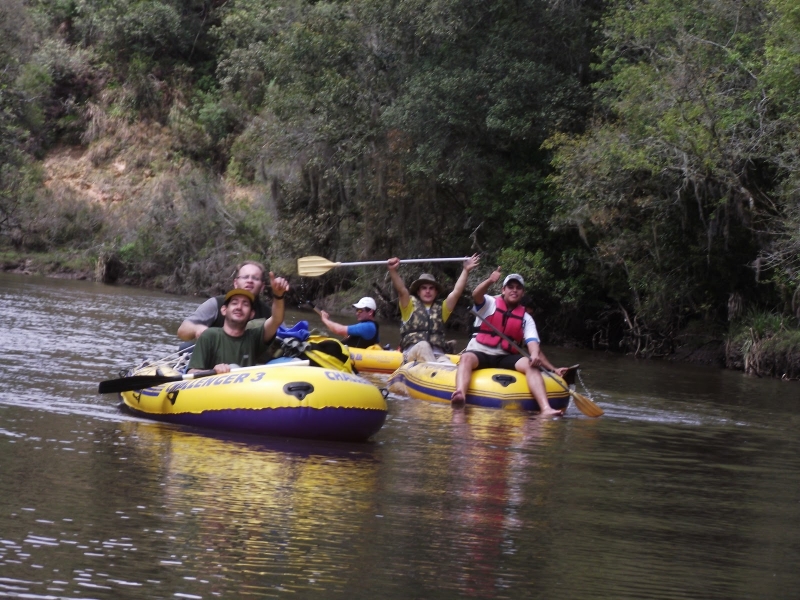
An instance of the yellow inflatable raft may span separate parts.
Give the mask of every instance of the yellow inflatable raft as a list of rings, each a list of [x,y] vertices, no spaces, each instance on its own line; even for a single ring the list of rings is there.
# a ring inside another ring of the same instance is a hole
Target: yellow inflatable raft
[[[136,415],[165,422],[262,435],[350,441],[363,441],[378,432],[386,419],[387,406],[381,390],[355,374],[312,366],[286,363],[236,369],[230,373],[172,382],[151,388],[120,393],[125,406]]]
[[[365,349],[357,348],[349,348],[350,356],[357,370],[365,372],[390,374],[396,371],[403,363],[403,356],[402,352],[394,350],[383,350],[377,344]],[[458,363],[460,355],[447,355],[454,364]]]
[[[524,375],[518,372],[504,369],[482,369],[473,372],[472,380],[466,395],[466,404],[510,410],[522,410],[539,411],[539,406],[531,395]],[[396,370],[389,379],[389,388],[395,392],[402,392],[413,398],[449,404],[455,387],[457,364],[422,362],[420,363],[407,363]],[[550,405],[557,410],[567,409],[570,398],[569,393],[549,377],[544,377]],[[565,386],[572,383],[576,373],[572,370],[564,379],[559,379]]]

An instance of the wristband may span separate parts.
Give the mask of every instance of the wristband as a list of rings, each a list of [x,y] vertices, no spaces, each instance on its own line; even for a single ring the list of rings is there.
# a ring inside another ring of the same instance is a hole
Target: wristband
[[[273,295],[273,300],[280,300],[284,299],[285,293],[281,296]]]

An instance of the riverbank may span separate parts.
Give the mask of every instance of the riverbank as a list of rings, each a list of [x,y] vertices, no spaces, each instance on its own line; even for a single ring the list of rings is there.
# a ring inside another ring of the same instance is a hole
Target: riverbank
[[[39,275],[64,279],[95,280],[95,269],[97,260],[90,257],[84,252],[57,251],[39,254],[22,254],[9,250],[0,252],[0,271],[28,275]]]

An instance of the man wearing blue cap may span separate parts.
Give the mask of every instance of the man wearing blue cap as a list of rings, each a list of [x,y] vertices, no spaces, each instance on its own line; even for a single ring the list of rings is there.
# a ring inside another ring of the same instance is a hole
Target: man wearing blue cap
[[[485,368],[500,368],[514,370],[525,374],[529,389],[539,406],[541,414],[545,416],[557,416],[563,414],[549,405],[545,386],[540,367],[544,367],[563,376],[566,368],[556,369],[540,350],[539,338],[534,320],[521,303],[524,293],[524,278],[518,274],[509,274],[503,281],[501,295],[495,297],[485,293],[501,278],[501,270],[499,266],[489,277],[475,288],[472,295],[476,310],[481,318],[481,325],[476,336],[470,340],[459,362],[456,381],[456,388],[450,399],[455,404],[464,403],[473,370]],[[517,344],[526,347],[530,355],[530,359],[521,356],[515,346],[500,337],[484,321],[490,323]]]

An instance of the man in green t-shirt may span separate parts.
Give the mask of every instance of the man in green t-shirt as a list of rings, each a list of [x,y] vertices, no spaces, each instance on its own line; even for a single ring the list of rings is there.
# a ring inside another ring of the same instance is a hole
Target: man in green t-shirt
[[[244,289],[234,289],[227,293],[220,308],[224,321],[222,328],[210,328],[204,331],[198,339],[189,364],[189,372],[212,369],[219,374],[231,371],[231,366],[252,366],[274,338],[279,326],[284,320],[284,295],[289,288],[289,284],[284,278],[276,277],[272,271],[269,275],[273,299],[272,315],[261,326],[248,329],[247,324],[253,316],[253,308],[255,297],[252,292]]]

